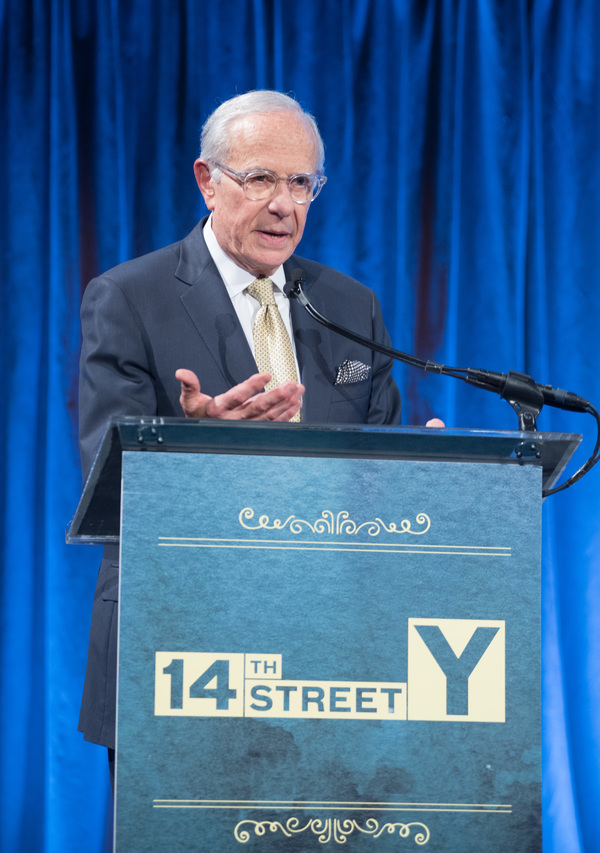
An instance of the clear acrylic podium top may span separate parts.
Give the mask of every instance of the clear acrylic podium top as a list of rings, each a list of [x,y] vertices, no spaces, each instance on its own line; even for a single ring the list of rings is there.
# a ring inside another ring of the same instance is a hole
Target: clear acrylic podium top
[[[120,525],[121,457],[123,451],[232,454],[390,459],[533,465],[542,467],[542,489],[549,489],[555,484],[582,439],[578,434],[404,427],[299,424],[147,417],[120,417],[109,422],[66,538],[69,543],[118,542]]]

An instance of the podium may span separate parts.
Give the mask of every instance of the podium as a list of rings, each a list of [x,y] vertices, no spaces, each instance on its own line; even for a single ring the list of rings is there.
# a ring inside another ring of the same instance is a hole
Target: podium
[[[121,561],[115,848],[117,853],[197,851],[317,851],[325,848],[358,851],[426,850],[447,853],[541,851],[540,662],[540,540],[542,488],[554,484],[580,440],[568,434],[244,423],[153,418],[124,418],[110,423],[69,532],[70,542],[120,541]]]

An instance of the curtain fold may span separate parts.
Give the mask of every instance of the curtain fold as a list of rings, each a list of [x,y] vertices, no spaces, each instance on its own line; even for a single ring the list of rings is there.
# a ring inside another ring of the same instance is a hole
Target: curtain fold
[[[98,549],[64,545],[64,532],[81,488],[77,444],[77,385],[80,296],[88,280],[103,269],[183,237],[203,211],[192,170],[202,121],[223,99],[263,86],[290,92],[317,117],[326,145],[327,186],[311,210],[300,252],[349,273],[377,290],[395,347],[450,364],[524,372],[600,403],[597,350],[600,302],[600,8],[594,0],[447,0],[309,0],[297,5],[278,0],[130,0],[0,0],[0,95],[4,116],[0,145],[1,370],[0,427],[1,632],[0,729],[2,739],[0,849],[18,852],[104,851],[109,797],[105,755],[76,733]],[[545,502],[543,542],[543,715],[545,851],[595,851],[600,837],[598,745],[600,741],[600,502],[599,473],[595,470],[574,487]],[[451,380],[396,367],[404,399],[404,423],[420,424],[435,413],[451,426],[516,430],[516,414],[499,398]],[[537,422],[540,430],[584,433],[579,465],[596,440],[593,418],[544,409]]]

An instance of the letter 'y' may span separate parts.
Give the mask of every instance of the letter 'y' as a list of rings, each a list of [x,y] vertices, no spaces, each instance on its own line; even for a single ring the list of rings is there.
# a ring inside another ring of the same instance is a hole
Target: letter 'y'
[[[468,679],[483,656],[499,629],[495,627],[477,627],[460,656],[457,657],[438,625],[415,626],[417,631],[446,677],[446,715],[468,715]]]

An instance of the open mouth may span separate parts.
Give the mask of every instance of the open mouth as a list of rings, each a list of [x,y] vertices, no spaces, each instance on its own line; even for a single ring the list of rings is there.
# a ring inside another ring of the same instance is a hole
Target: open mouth
[[[264,230],[260,230],[259,233],[265,237],[269,239],[276,240],[280,241],[290,236],[287,232],[277,232]]]

